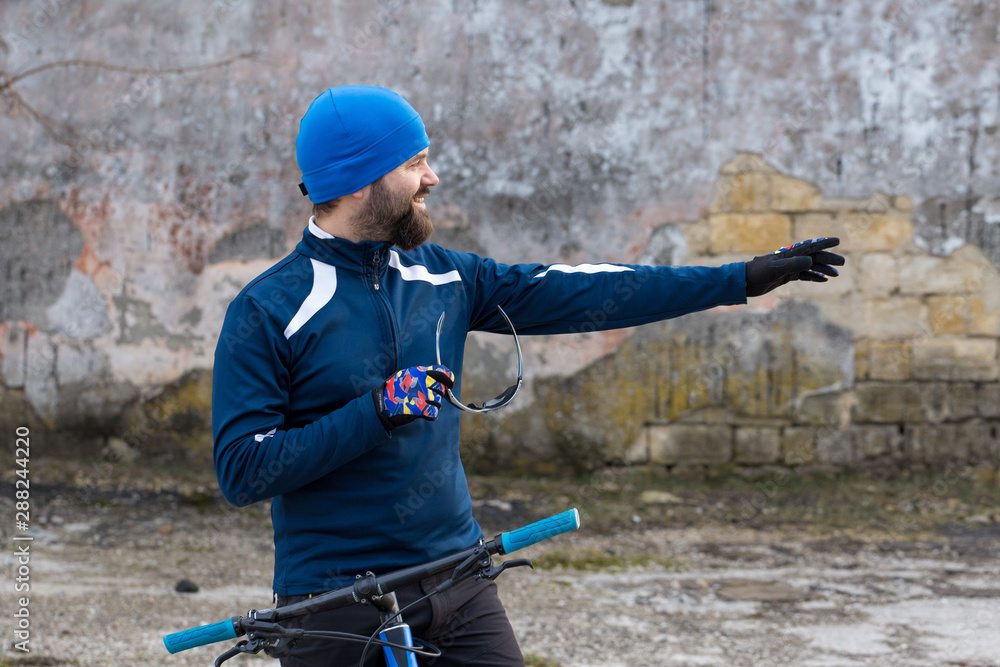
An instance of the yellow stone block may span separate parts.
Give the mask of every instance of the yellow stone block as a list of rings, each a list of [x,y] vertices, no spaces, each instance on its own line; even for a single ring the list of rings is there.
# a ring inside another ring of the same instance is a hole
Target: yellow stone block
[[[730,195],[732,188],[732,176],[720,175],[713,185],[712,193],[710,199],[708,209],[709,213],[714,213],[727,212],[731,211],[731,204]]]
[[[870,348],[870,376],[872,380],[890,380],[895,381],[909,379],[911,367],[911,354],[910,343],[903,341],[872,341]]]
[[[857,283],[862,294],[867,297],[887,297],[895,291],[898,284],[896,268],[896,262],[893,256],[887,253],[862,254],[855,260],[857,265],[855,269],[858,274]]]
[[[912,201],[908,196],[902,195],[898,195],[893,198],[893,207],[897,210],[907,213],[912,213],[915,207]]]
[[[710,253],[710,228],[708,223],[704,220],[697,223],[688,225],[683,229],[683,233],[688,246],[688,252],[689,256],[707,255]]]
[[[777,214],[718,214],[709,216],[710,246],[712,254],[742,253],[759,254],[771,252],[791,242],[791,220],[788,216]]]
[[[930,333],[927,322],[927,307],[919,297],[894,296],[886,299],[873,299],[864,301],[863,306],[864,335],[879,339],[928,337]]]
[[[858,340],[855,344],[854,354],[855,380],[865,380],[869,379],[870,371],[870,341],[866,340]]]
[[[992,339],[972,338],[926,338],[913,341],[912,371],[915,379],[936,380],[955,380],[994,381],[1000,378],[1000,369],[997,362],[997,341]]]
[[[888,194],[877,191],[870,196],[859,199],[835,198],[823,197],[820,203],[821,210],[840,213],[856,213],[869,215],[882,214],[892,211],[892,198]]]
[[[754,173],[736,174],[730,177],[729,210],[736,212],[762,212],[771,210],[770,196],[771,192],[771,183],[768,175],[755,172]]]
[[[733,159],[723,164],[720,173],[725,174],[731,174],[757,172],[772,173],[777,173],[777,170],[772,166],[766,163],[760,154],[748,152],[739,152]]]
[[[861,213],[840,214],[838,218],[843,224],[844,234],[841,238],[843,251],[887,252],[897,250],[913,240],[914,226],[910,218],[901,214],[889,213]]]
[[[770,177],[770,205],[773,210],[784,212],[794,212],[813,211],[819,208],[822,197],[819,188],[805,181],[777,174]]]
[[[897,270],[900,291],[905,294],[930,294],[953,295],[975,293],[988,290],[991,282],[999,282],[994,268],[975,261],[978,250],[973,253],[971,245],[967,245],[947,257],[925,255],[902,257],[898,259]]]
[[[980,336],[1000,336],[1000,304],[993,303],[994,299],[978,295],[968,297],[968,334]]]
[[[782,460],[788,465],[798,465],[812,463],[815,458],[815,430],[807,427],[790,427],[785,429],[782,435]]]
[[[930,330],[934,335],[949,334],[961,334],[965,332],[966,299],[959,296],[930,296],[928,300],[928,315]]]
[[[844,225],[830,213],[807,213],[794,215],[794,237],[795,241],[824,237],[840,237],[843,244]]]

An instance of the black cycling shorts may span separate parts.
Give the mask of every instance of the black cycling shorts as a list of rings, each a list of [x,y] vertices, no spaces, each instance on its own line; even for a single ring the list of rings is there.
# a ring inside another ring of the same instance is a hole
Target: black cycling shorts
[[[487,665],[491,667],[524,667],[524,660],[496,589],[496,584],[490,580],[476,581],[469,579],[402,612],[403,620],[410,625],[414,637],[428,641],[442,650],[442,656],[434,661],[418,658],[419,664],[437,667],[465,667],[473,665]],[[330,639],[301,639],[293,648],[290,655],[281,659],[281,667],[354,667],[358,665],[364,644]],[[281,621],[282,626],[355,633],[369,636],[379,625],[378,611],[368,605],[356,604],[348,607]],[[451,575],[450,571],[427,578],[416,584],[399,589],[396,593],[400,609],[432,590]],[[374,645],[369,648],[364,667],[380,667],[386,664],[380,647]],[[308,595],[278,596],[276,603],[279,607],[306,599]]]

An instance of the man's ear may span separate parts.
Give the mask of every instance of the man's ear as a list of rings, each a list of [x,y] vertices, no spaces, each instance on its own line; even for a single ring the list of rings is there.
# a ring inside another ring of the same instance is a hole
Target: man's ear
[[[353,197],[360,200],[366,198],[370,190],[371,183],[363,188],[347,196]]]

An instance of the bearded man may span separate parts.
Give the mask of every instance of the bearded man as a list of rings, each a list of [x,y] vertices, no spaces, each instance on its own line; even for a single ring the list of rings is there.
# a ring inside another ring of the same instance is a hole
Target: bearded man
[[[246,286],[229,306],[216,352],[213,397],[214,459],[225,498],[239,507],[271,498],[275,549],[274,590],[278,607],[345,585],[367,572],[378,574],[426,562],[471,547],[481,538],[459,452],[459,409],[441,407],[447,389],[460,396],[464,346],[469,330],[509,333],[504,312],[520,334],[553,334],[636,326],[722,305],[740,304],[792,279],[824,281],[844,259],[826,251],[837,239],[805,242],[778,253],[718,267],[654,267],[617,264],[506,264],[426,243],[433,228],[424,199],[440,180],[428,164],[429,141],[420,115],[397,93],[373,86],[331,87],[314,100],[301,122],[296,144],[303,189],[315,206],[297,249]],[[525,664],[493,581],[467,580],[406,610],[413,634],[444,648],[436,666]],[[282,666],[356,665],[362,649],[358,644],[328,638],[296,642]],[[356,605],[296,619],[302,627],[370,635],[380,623],[374,608]],[[419,599],[451,575],[445,572],[397,593],[401,607]],[[446,324],[439,337],[442,365],[436,364],[435,325],[443,312]],[[591,315],[597,310],[606,314],[598,325]],[[411,502],[417,488],[421,502]]]

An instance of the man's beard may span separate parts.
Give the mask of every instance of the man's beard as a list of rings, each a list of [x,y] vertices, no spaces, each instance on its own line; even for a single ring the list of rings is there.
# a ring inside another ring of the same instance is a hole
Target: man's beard
[[[413,198],[426,194],[430,190],[424,187],[414,195],[405,196],[393,193],[385,184],[382,178],[372,183],[368,200],[352,221],[353,230],[363,240],[387,241],[404,250],[412,250],[426,241],[433,231],[433,225],[426,210],[415,208]]]

